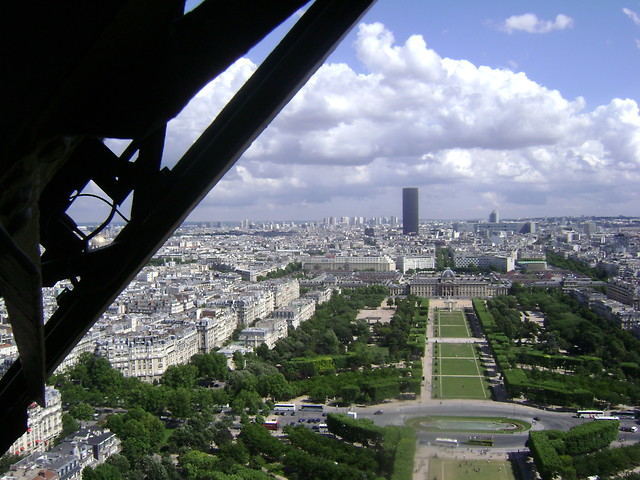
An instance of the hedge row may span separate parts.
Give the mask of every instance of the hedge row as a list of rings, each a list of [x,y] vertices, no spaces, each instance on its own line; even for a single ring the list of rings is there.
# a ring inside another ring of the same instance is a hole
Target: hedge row
[[[560,457],[557,451],[553,446],[546,431],[530,431],[529,435],[528,446],[536,465],[538,471],[543,480],[552,480],[559,475],[566,479],[575,478],[575,470],[571,476],[571,471],[566,471],[566,467]]]
[[[577,470],[574,466],[574,461],[572,457],[601,450],[606,447],[617,438],[619,422],[615,420],[598,420],[591,422],[585,423],[571,429],[567,432],[553,430],[547,431],[530,431],[528,445],[537,468],[543,480],[550,480],[559,475],[565,480],[575,479]],[[581,477],[585,469],[582,465],[579,473]],[[586,460],[579,460],[577,463],[586,464]],[[640,460],[640,453],[637,458]]]
[[[565,453],[572,456],[581,455],[596,451],[608,446],[618,437],[619,422],[616,420],[595,420],[597,421],[588,422],[572,428],[563,437],[565,451],[560,453]]]
[[[410,330],[408,337],[407,346],[410,350],[412,358],[422,358],[425,354],[425,348],[427,325],[428,305],[429,307],[428,299],[420,299],[420,305],[415,314],[413,319],[414,323]]]
[[[594,475],[603,476],[609,476],[632,469],[640,466],[640,442],[633,445],[615,448],[610,448],[597,452],[586,455],[578,456],[573,459],[573,464],[579,477],[584,478]]]
[[[594,398],[593,394],[590,390],[573,388],[569,389],[550,381],[534,381],[528,378],[526,372],[520,369],[511,369],[503,371],[505,385],[510,395],[517,397],[523,395],[533,402],[557,405],[570,406],[589,406],[593,404]]]
[[[361,387],[363,392],[365,392],[370,398],[372,403],[378,403],[388,398],[399,398],[401,389],[400,386],[400,382],[407,379],[395,378],[383,379],[372,382],[366,382]]]
[[[575,361],[567,357],[556,356],[554,357],[525,350],[521,350],[517,355],[508,337],[501,333],[496,331],[496,325],[493,316],[486,307],[485,300],[474,298],[473,305],[477,316],[485,333],[490,348],[493,354],[498,368],[503,374],[506,388],[511,397],[518,397],[522,395],[533,402],[567,406],[588,406],[593,404],[594,397],[592,393],[585,389],[569,389],[555,383],[546,381],[534,381],[528,377],[525,371],[513,367],[520,363],[531,364],[529,360],[542,366],[543,363],[549,366],[554,362],[558,364],[562,361],[566,366],[579,364],[591,369],[603,368],[598,358],[590,357],[580,357]]]
[[[401,430],[400,435],[401,437],[396,446],[395,454],[392,473],[391,480],[412,480],[413,476],[414,462],[417,439],[415,429],[408,427],[394,427]]]
[[[332,413],[327,415],[327,427],[330,432],[340,437],[349,442],[362,444],[364,446],[380,446],[384,437],[384,429],[374,424],[372,420],[368,419],[356,419],[344,414],[334,414]]]
[[[601,359],[597,357],[587,356],[578,356],[574,357],[563,355],[551,355],[538,351],[527,349],[517,351],[516,356],[518,363],[549,368],[561,368],[574,370],[580,367],[584,368],[593,373],[598,373],[602,371],[603,367]]]
[[[496,325],[495,321],[493,317],[487,308],[484,300],[479,298],[473,298],[472,301],[474,309],[480,323],[485,334],[493,333],[496,329]]]

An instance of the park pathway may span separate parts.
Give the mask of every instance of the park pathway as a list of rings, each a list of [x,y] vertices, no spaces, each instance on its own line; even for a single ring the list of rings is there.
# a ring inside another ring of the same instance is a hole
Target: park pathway
[[[435,322],[435,314],[436,308],[444,309],[448,306],[443,299],[429,299],[429,306],[425,354],[423,358],[423,380],[421,393],[418,402],[423,404],[446,401],[439,399],[437,400],[432,398],[433,364],[433,346],[436,341],[450,343],[476,343],[484,340],[476,338],[442,338],[436,337]],[[436,454],[436,449],[433,447],[417,444],[414,460],[414,480],[429,480],[429,458]],[[453,308],[456,310],[472,306],[471,300],[461,299],[456,299]]]
[[[436,308],[443,309],[447,308],[449,302],[454,302],[453,306],[454,310],[461,310],[466,307],[471,307],[472,303],[470,299],[458,299],[454,300],[434,299],[429,299],[429,308],[427,330],[427,336],[425,352],[423,359],[423,373],[424,379],[419,402],[424,403],[433,402],[432,395],[432,383],[433,375],[432,371],[433,359],[433,344],[437,341],[441,343],[486,343],[484,339],[474,337],[464,338],[456,338],[436,337],[435,322],[435,314]]]

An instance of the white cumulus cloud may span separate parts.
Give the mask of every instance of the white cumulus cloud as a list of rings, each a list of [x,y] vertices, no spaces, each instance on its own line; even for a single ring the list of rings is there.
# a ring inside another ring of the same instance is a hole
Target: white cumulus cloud
[[[548,33],[557,30],[563,30],[572,27],[574,22],[572,18],[563,14],[558,14],[553,21],[540,19],[536,14],[530,13],[519,15],[515,15],[508,18],[502,23],[502,29],[508,33],[512,33],[516,31],[520,31],[539,34]]]
[[[636,25],[640,26],[640,16],[635,12],[634,11],[627,8],[623,8],[622,10],[624,14],[626,14]]]
[[[559,93],[534,82],[524,74],[472,64],[468,61],[440,57],[421,36],[412,36],[403,43],[396,42],[392,33],[380,24],[360,25],[355,47],[367,73],[358,73],[346,64],[324,64],[198,208],[198,219],[276,218],[314,219],[329,215],[401,215],[400,190],[404,186],[419,186],[424,204],[420,214],[425,218],[454,218],[485,217],[494,207],[523,216],[573,213],[630,214],[636,212],[640,199],[640,115],[635,100],[617,99],[587,112],[583,99],[566,99]],[[247,60],[240,61],[196,97],[170,125],[165,152],[174,163],[255,67]]]

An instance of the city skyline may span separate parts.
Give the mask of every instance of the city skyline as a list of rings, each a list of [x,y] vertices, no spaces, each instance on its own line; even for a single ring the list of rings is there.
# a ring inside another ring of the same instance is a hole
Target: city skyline
[[[190,216],[191,221],[254,219],[261,221],[322,218],[333,215],[402,217],[401,187],[408,184],[421,188],[420,210],[424,219],[484,218],[495,208],[505,217],[637,215],[640,196],[640,118],[637,107],[640,48],[640,7],[616,1],[585,7],[577,2],[558,5],[551,2],[483,3],[482,7],[462,1],[463,8],[406,0],[399,4],[380,0],[317,73]],[[274,40],[269,38],[196,96],[169,128],[164,162],[170,168],[218,110],[250,74]],[[88,200],[72,212],[79,221],[98,221],[106,211]],[[123,142],[108,141],[117,150]]]

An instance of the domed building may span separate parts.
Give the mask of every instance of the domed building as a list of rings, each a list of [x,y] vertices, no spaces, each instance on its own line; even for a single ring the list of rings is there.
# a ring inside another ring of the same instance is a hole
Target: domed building
[[[420,275],[412,277],[407,283],[399,285],[393,291],[397,294],[412,294],[422,297],[432,297],[469,298],[479,297],[484,298],[507,294],[510,287],[510,283],[501,281],[494,276],[477,276],[473,275],[461,276],[456,275],[450,268],[446,268],[442,273],[429,276]]]
[[[447,281],[455,280],[456,276],[455,274],[450,268],[446,268],[441,275],[441,279],[444,280],[449,280]]]

